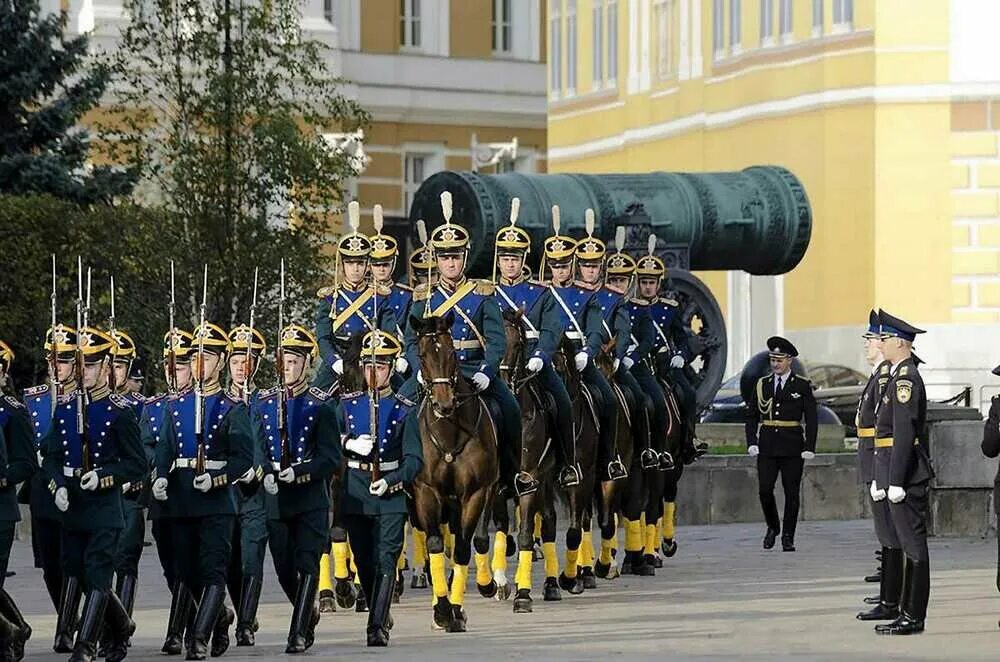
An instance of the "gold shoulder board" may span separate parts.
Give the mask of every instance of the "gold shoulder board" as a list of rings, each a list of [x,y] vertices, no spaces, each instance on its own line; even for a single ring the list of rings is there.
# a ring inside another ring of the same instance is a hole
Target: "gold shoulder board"
[[[478,294],[486,296],[491,296],[495,294],[496,285],[493,282],[483,280],[485,281],[479,281],[474,291]]]

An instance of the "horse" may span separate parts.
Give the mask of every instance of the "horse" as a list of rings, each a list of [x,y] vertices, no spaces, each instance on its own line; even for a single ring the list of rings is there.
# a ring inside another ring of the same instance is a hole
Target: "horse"
[[[451,334],[453,316],[450,312],[446,317],[435,316],[421,317],[410,315],[411,327],[415,333],[425,392],[418,409],[418,417],[424,464],[412,486],[414,509],[420,530],[426,532],[434,599],[433,618],[435,627],[451,632],[464,632],[467,628],[467,616],[463,608],[473,537],[488,538],[484,511],[492,499],[499,473],[497,432],[486,405],[471,382],[460,371]],[[449,599],[441,525],[448,512],[454,514],[456,520],[453,575]]]
[[[650,522],[651,513],[655,518],[655,511],[659,510],[662,518],[662,541],[660,548],[664,557],[672,557],[676,554],[678,547],[674,536],[675,512],[678,484],[684,469],[684,462],[680,461],[685,444],[689,442],[684,427],[678,398],[671,385],[662,377],[657,380],[661,386],[662,394],[666,401],[669,420],[668,427],[665,437],[665,447],[675,461],[672,468],[662,474],[662,480],[660,498],[653,504],[656,495],[650,493],[650,503],[647,509],[647,527]],[[698,457],[696,453],[689,461],[693,461]],[[652,553],[647,546],[647,555]]]
[[[509,599],[511,591],[506,572],[506,557],[513,552],[509,543],[511,516],[509,502],[513,500],[520,513],[517,529],[518,566],[515,575],[516,593],[514,603],[514,613],[528,613],[532,612],[531,577],[535,514],[541,512],[543,549],[549,544],[549,558],[554,558],[555,529],[554,476],[556,469],[555,449],[548,431],[550,424],[543,403],[545,396],[534,381],[535,375],[525,369],[527,337],[524,328],[522,312],[506,310],[503,314],[507,344],[499,373],[518,400],[522,416],[522,445],[517,450],[520,470],[515,476],[502,479],[502,489],[498,489],[492,505],[493,522],[497,530],[492,567],[492,596],[499,600]],[[556,577],[553,572],[546,580],[545,597],[550,600],[559,597]],[[476,539],[477,571],[486,560],[485,551],[489,541]],[[484,575],[476,581],[485,598],[491,595],[489,587],[485,591],[482,582],[489,575]]]

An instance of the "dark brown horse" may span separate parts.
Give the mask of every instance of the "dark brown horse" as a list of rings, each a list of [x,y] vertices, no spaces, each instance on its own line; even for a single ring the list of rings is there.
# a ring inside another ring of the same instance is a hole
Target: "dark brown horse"
[[[446,317],[410,317],[410,323],[415,333],[425,391],[418,412],[424,464],[413,484],[414,509],[420,529],[426,533],[434,598],[434,625],[450,632],[466,631],[467,617],[463,608],[473,537],[487,537],[485,507],[491,500],[498,476],[497,435],[486,405],[471,383],[460,371],[451,335],[452,318],[451,313]],[[449,599],[441,525],[448,512],[454,513],[456,521],[453,576]]]

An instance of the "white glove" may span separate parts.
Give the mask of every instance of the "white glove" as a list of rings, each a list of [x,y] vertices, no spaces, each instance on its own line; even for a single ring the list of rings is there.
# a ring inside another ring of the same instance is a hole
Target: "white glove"
[[[237,479],[237,482],[248,484],[252,482],[256,474],[255,469],[251,466],[241,477]]]
[[[490,378],[486,374],[482,372],[477,372],[472,376],[472,380],[477,390],[482,391],[489,387],[490,382]]]
[[[678,355],[675,355],[671,358],[670,365],[671,368],[679,369],[684,367],[684,360],[682,356]]]
[[[613,372],[617,373],[618,370],[620,365],[620,359],[616,358],[615,358],[613,362]]]
[[[61,487],[56,490],[54,497],[55,505],[60,512],[65,512],[68,510],[69,502],[68,489],[65,487]]]
[[[900,503],[905,499],[906,495],[905,489],[899,486],[890,485],[888,489],[887,495],[889,499],[893,503]]]
[[[388,489],[388,485],[385,479],[380,479],[370,485],[369,491],[372,496],[380,497],[385,494]]]
[[[121,490],[122,494],[126,494],[130,489],[131,488],[131,484],[130,482],[126,482],[121,485]]]
[[[626,370],[630,370],[635,364],[634,360],[627,356],[622,359],[622,363]]]
[[[575,357],[575,363],[577,371],[581,371],[585,369],[589,360],[589,356],[586,352],[582,351],[577,353]]]
[[[279,481],[286,483],[290,483],[294,482],[295,478],[295,473],[293,467],[288,467],[281,470],[277,477]]]
[[[263,481],[263,485],[266,493],[273,495],[278,494],[278,486],[274,475],[270,473],[264,476]]]
[[[338,375],[342,375],[344,368],[342,359],[337,359],[332,366],[333,371]]]
[[[195,477],[193,480],[193,487],[201,492],[206,493],[212,488],[212,478],[209,474],[205,473]]]
[[[153,482],[152,489],[152,493],[155,499],[159,501],[163,501],[167,500],[167,490],[168,482],[167,478],[159,477]]]
[[[870,494],[873,501],[877,502],[883,500],[886,496],[885,490],[878,489],[876,481],[873,480],[870,487]]]
[[[747,454],[752,457],[756,457],[759,453],[759,447],[756,445],[752,445],[748,447]]]
[[[424,385],[425,385],[424,379],[423,379],[422,375],[422,371],[418,369],[416,377],[419,384]]]
[[[531,357],[528,361],[526,366],[527,370],[533,373],[537,373],[542,370],[544,364],[541,358],[535,357]]]
[[[802,451],[801,455],[802,459],[809,460],[813,459],[815,457],[815,453],[811,451],[805,450],[806,451]]]
[[[80,486],[82,490],[91,491],[96,491],[99,483],[99,478],[95,470],[91,470],[81,476]]]
[[[363,457],[368,456],[371,452],[374,446],[374,440],[370,434],[363,434],[356,437],[348,438],[345,444],[345,448],[353,453]]]
[[[401,356],[396,359],[395,364],[395,371],[398,373],[404,373],[408,370],[409,366],[408,360]]]

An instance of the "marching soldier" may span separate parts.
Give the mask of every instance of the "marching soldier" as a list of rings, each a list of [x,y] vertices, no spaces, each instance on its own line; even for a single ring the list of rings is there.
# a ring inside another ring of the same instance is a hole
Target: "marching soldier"
[[[110,643],[106,658],[112,662],[126,658],[128,641],[135,626],[117,595],[111,590],[115,551],[123,527],[122,486],[142,480],[148,469],[137,420],[127,401],[111,393],[108,383],[114,339],[99,329],[88,327],[79,331],[77,339],[77,391],[59,398],[52,426],[42,443],[43,469],[47,477],[50,496],[62,515],[62,555],[67,576],[78,577],[86,598],[71,661],[95,660],[97,640],[101,626],[107,627]]]
[[[21,520],[15,491],[16,485],[30,479],[37,469],[37,465],[30,421],[25,406],[13,396],[5,394],[0,388],[0,648],[0,659],[10,659],[19,660],[23,658],[25,642],[30,638],[32,630],[23,617],[13,598],[3,587],[7,570],[17,522]],[[6,383],[15,356],[9,345],[0,340],[0,387]]]
[[[791,372],[792,358],[799,356],[797,350],[787,339],[775,336],[768,339],[767,343],[772,373],[757,380],[755,402],[748,403],[745,429],[749,456],[757,458],[760,501],[767,525],[762,547],[769,550],[774,546],[777,535],[781,533],[782,551],[795,552],[794,537],[799,510],[800,486],[805,459],[812,459],[815,454],[817,431],[817,408],[810,381]],[[785,499],[783,523],[779,518],[773,491],[780,473]]]
[[[267,542],[267,515],[263,494],[259,487],[264,474],[263,468],[268,460],[265,439],[262,432],[258,398],[254,377],[266,350],[266,341],[260,330],[244,325],[240,325],[230,330],[228,335],[233,353],[228,358],[230,381],[227,393],[230,399],[243,401],[249,410],[253,433],[253,475],[244,481],[241,477],[236,493],[237,511],[233,543],[227,578],[230,595],[236,609],[236,646],[254,646],[257,626],[257,611],[262,587],[264,560]]]
[[[321,557],[329,540],[328,513],[331,505],[329,481],[341,462],[336,403],[325,390],[309,386],[307,379],[319,348],[311,331],[294,324],[282,329],[278,354],[284,376],[278,387],[260,392],[259,406],[269,458],[262,483],[268,495],[268,526],[270,547],[278,580],[293,608],[285,653],[303,653],[313,645],[315,628],[320,618],[316,602]]]
[[[234,400],[222,391],[219,378],[231,347],[227,334],[215,324],[205,321],[194,332],[195,392],[180,395],[170,402],[170,409],[162,428],[162,437],[156,447],[153,495],[170,520],[172,552],[179,584],[174,593],[187,590],[200,597],[192,635],[187,643],[187,659],[205,659],[211,634],[213,656],[222,655],[228,646],[228,627],[235,618],[224,606],[226,572],[231,552],[236,510],[233,486],[237,480],[253,473],[253,434],[247,407],[241,400]]]
[[[58,653],[72,653],[81,596],[79,577],[64,574],[61,549],[62,541],[61,524],[62,516],[53,501],[44,472],[38,470],[32,476],[27,497],[31,512],[31,528],[35,567],[42,568],[44,582],[58,614],[53,650]],[[25,403],[31,418],[39,465],[41,462],[41,444],[48,434],[54,418],[55,404],[53,400],[76,390],[74,367],[76,348],[76,329],[59,324],[47,331],[44,347],[49,365],[49,383],[29,388],[24,391]],[[26,500],[22,489],[21,502]]]
[[[558,349],[563,330],[557,305],[550,289],[540,282],[528,280],[524,273],[525,259],[530,250],[531,242],[529,233],[515,225],[517,212],[512,205],[511,224],[499,230],[495,238],[496,266],[500,273],[497,283],[497,301],[503,311],[520,311],[528,342],[525,351],[528,356],[527,370],[538,375],[538,383],[551,394],[555,403],[556,429],[551,431],[556,439],[562,466],[559,476],[560,484],[566,487],[576,486],[582,477],[574,457],[572,403],[564,383],[552,366],[551,358]],[[537,479],[533,485],[523,485],[524,490],[537,489]]]
[[[393,394],[389,381],[393,365],[402,350],[399,341],[389,333],[369,332],[364,339],[361,358],[369,390],[345,395],[342,399],[346,469],[340,504],[351,541],[364,593],[371,597],[367,633],[367,646],[387,647],[392,623],[389,613],[397,579],[396,564],[402,550],[408,509],[404,489],[412,482],[423,466],[422,449],[413,402]],[[373,423],[372,412],[377,413],[377,423]]]
[[[916,634],[923,631],[930,588],[929,559],[926,537],[926,524],[928,501],[928,484],[933,474],[925,448],[918,437],[924,428],[926,416],[926,392],[911,348],[916,336],[925,332],[881,310],[879,314],[882,356],[891,363],[891,375],[877,407],[875,449],[875,479],[870,487],[874,501],[888,500],[890,521],[903,552],[903,581],[899,603],[899,615],[892,623],[876,625],[879,634],[902,635]],[[884,566],[883,577],[890,574]]]

